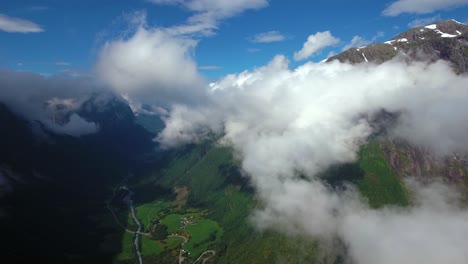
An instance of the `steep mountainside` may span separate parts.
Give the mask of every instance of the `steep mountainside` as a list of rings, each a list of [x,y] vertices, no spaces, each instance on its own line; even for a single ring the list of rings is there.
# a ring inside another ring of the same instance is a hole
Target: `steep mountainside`
[[[335,60],[346,61],[353,63],[363,63],[367,62],[380,63],[391,59],[400,54],[405,54],[409,60],[428,60],[434,61],[440,59],[452,62],[455,71],[460,74],[468,73],[468,26],[453,20],[447,20],[428,25],[411,29],[385,42],[373,44],[363,47],[350,48],[342,53],[329,58],[328,62]],[[387,160],[395,172],[400,176],[435,177],[443,176],[445,180],[456,184],[468,190],[468,158],[466,154],[455,153],[446,157],[442,157],[432,154],[427,150],[412,146],[403,140],[386,138],[379,142],[380,147],[383,151]]]

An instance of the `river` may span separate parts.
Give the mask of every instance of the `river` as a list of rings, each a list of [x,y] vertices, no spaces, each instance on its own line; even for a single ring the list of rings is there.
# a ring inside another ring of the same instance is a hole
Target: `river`
[[[143,263],[139,244],[140,238],[140,234],[142,230],[142,228],[141,224],[136,215],[135,210],[132,198],[133,194],[125,185],[124,189],[125,187],[129,192],[128,196],[126,198],[128,205],[130,208],[132,218],[134,222],[137,226],[137,230],[135,232],[134,244],[136,256],[137,256],[138,264],[142,264]]]

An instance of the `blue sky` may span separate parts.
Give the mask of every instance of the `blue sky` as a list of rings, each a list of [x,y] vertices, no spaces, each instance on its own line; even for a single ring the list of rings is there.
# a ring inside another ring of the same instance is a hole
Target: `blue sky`
[[[468,1],[462,0],[440,1],[434,0],[429,4],[422,4],[425,0],[375,1],[303,1],[256,0],[258,5],[249,6],[248,1],[236,0],[240,3],[237,11],[228,8],[216,16],[214,24],[216,28],[207,33],[194,32],[183,36],[196,40],[197,44],[190,52],[201,73],[209,78],[217,78],[226,74],[254,68],[265,64],[277,54],[283,54],[290,59],[292,68],[308,60],[319,61],[327,57],[331,52],[338,53],[356,36],[364,41],[384,41],[407,29],[412,22],[419,20],[423,22],[452,18],[465,23],[468,19]],[[20,0],[16,1],[1,1],[0,6],[0,67],[21,71],[30,71],[43,74],[54,74],[65,72],[92,73],[103,44],[124,37],[131,37],[132,29],[129,22],[136,12],[146,12],[146,28],[162,28],[187,24],[187,19],[204,10],[213,11],[207,7],[198,7],[204,4],[209,4],[214,0],[153,0],[153,2],[143,0],[67,1],[54,0],[36,1]],[[328,31],[337,40],[303,60],[295,61],[294,53],[301,49],[309,35]],[[2,20],[29,22],[29,29],[5,29],[5,24]],[[255,35],[268,32],[264,36],[273,36],[274,42],[255,42]],[[402,1],[390,15],[388,7]],[[227,1],[219,0],[220,5]],[[200,5],[194,7],[190,2]]]

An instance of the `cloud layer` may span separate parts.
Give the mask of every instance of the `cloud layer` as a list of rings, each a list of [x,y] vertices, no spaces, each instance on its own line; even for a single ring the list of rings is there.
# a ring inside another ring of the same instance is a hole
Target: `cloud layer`
[[[403,13],[409,13],[424,14],[431,13],[438,10],[441,10],[468,4],[468,0],[398,0],[388,6],[382,13],[386,16],[395,16],[399,15]]]
[[[277,56],[267,65],[252,72],[246,71],[236,75],[229,75],[209,87],[209,103],[197,106],[174,104],[166,120],[166,127],[157,138],[162,144],[169,147],[203,140],[214,133],[221,137],[220,142],[232,146],[241,160],[242,167],[256,188],[258,197],[264,202],[264,208],[254,214],[254,222],[261,228],[271,228],[300,233],[306,232],[326,245],[338,236],[345,244],[350,258],[357,263],[438,263],[445,258],[454,263],[463,263],[467,256],[464,247],[468,242],[468,211],[457,208],[450,195],[456,193],[442,185],[420,186],[416,183],[409,183],[416,199],[413,207],[405,209],[389,208],[378,210],[370,209],[351,185],[344,191],[329,189],[316,175],[333,164],[355,161],[359,149],[373,132],[370,120],[383,110],[398,114],[400,118],[394,128],[390,130],[392,135],[408,140],[412,144],[422,146],[442,155],[457,151],[468,151],[468,119],[461,108],[468,102],[467,77],[454,74],[450,66],[442,61],[434,63],[417,62],[407,63],[399,59],[376,65],[370,63],[353,65],[336,62],[316,64],[309,62],[291,71],[285,57]]]
[[[339,43],[340,40],[332,35],[329,30],[324,32],[317,32],[316,34],[310,35],[307,40],[303,45],[302,49],[294,53],[294,59],[297,61],[304,60],[325,48]]]
[[[98,131],[98,127],[95,123],[87,121],[73,113],[64,123],[64,116],[78,109],[83,101],[87,99],[92,92],[98,90],[95,85],[88,80],[72,78],[68,76],[56,76],[48,78],[32,73],[25,73],[0,70],[0,86],[2,90],[0,94],[0,102],[6,105],[14,112],[22,116],[29,121],[38,121],[45,125],[47,129],[56,133],[78,136],[94,133]]]
[[[13,33],[37,33],[45,31],[42,27],[31,21],[23,19],[8,16],[0,14],[0,30],[3,31]]]

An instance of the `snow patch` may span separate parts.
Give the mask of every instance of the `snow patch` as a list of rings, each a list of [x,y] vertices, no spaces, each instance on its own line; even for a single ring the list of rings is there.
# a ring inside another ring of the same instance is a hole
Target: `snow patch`
[[[420,29],[420,32],[424,32],[425,30],[424,29]]]
[[[457,35],[450,34],[446,33],[443,32],[438,29],[437,30],[437,26],[436,24],[432,24],[424,27],[430,29],[431,29],[435,31],[436,33],[441,35],[441,37],[446,38],[450,38],[457,37]],[[458,35],[462,35],[460,34],[462,33],[457,30]],[[456,22],[458,21],[453,20]]]
[[[394,47],[395,52],[398,48],[396,47]]]
[[[365,61],[368,62],[368,60],[365,55],[364,53],[361,53]]]
[[[467,25],[465,24],[460,22],[454,19],[450,19],[453,21],[457,23],[463,25]]]
[[[424,37],[420,37],[421,40],[424,40],[426,38]]]
[[[456,31],[458,35],[462,35],[462,33],[460,31],[456,30]]]
[[[435,29],[437,30],[433,30],[437,33],[440,34],[442,38],[451,38],[456,37],[459,35],[454,35],[442,32],[442,31]]]
[[[401,39],[386,41],[384,42],[385,44],[394,45],[392,44],[396,41],[401,43],[402,42],[408,42],[408,39],[406,38],[401,38]]]

